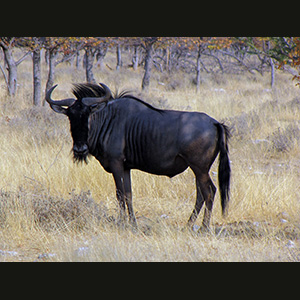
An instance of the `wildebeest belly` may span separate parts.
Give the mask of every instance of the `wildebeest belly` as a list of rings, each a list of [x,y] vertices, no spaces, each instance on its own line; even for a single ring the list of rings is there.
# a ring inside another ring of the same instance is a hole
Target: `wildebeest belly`
[[[176,156],[168,159],[159,159],[151,157],[151,158],[146,161],[145,160],[141,161],[133,161],[125,159],[124,166],[128,169],[138,169],[142,171],[157,175],[162,175],[172,177],[182,172],[187,169],[188,165],[186,161],[179,155]]]
[[[125,168],[138,169],[150,173],[158,175],[164,175],[172,177],[184,171],[188,166],[187,162],[180,156],[177,143],[177,132],[174,126],[166,126],[169,124],[161,124],[161,126],[157,126],[158,124],[149,125],[145,128],[145,124],[139,124],[139,127],[134,128],[127,136],[125,146]]]

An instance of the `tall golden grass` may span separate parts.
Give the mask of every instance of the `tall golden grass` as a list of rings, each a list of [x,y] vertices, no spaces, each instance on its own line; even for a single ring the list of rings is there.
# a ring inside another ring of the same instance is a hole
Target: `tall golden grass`
[[[32,107],[31,61],[26,61],[19,67],[19,89],[15,99],[6,96],[4,80],[0,77],[0,158],[0,261],[7,261],[158,261],[300,261],[300,220],[299,155],[300,129],[299,124],[300,102],[299,88],[294,86],[290,75],[277,71],[275,88],[269,89],[269,75],[251,74],[204,74],[200,92],[196,94],[191,75],[179,73],[168,76],[154,72],[149,92],[139,92],[143,72],[124,69],[117,71],[95,69],[95,78],[114,89],[130,89],[145,100],[160,108],[202,111],[232,127],[230,157],[232,170],[231,197],[228,218],[222,219],[218,193],[215,199],[210,233],[196,232],[203,218],[203,210],[196,221],[195,231],[183,230],[195,203],[195,185],[193,172],[188,170],[172,179],[152,175],[137,171],[132,171],[133,203],[140,231],[134,234],[129,230],[114,225],[118,215],[113,178],[105,172],[97,161],[91,157],[88,165],[73,164],[71,149],[72,144],[67,117],[54,113],[48,106],[37,108]],[[71,82],[84,82],[84,73],[66,65],[58,65],[55,98],[70,96]],[[212,167],[211,176],[217,187],[217,161]],[[175,89],[169,87],[172,82],[177,82]],[[47,70],[43,70],[44,82]]]

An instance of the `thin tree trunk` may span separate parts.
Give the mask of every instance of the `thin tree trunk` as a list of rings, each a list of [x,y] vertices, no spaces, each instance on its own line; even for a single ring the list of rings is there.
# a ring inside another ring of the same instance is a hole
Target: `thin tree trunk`
[[[199,92],[201,79],[200,69],[201,65],[201,56],[202,48],[200,43],[199,47],[197,59],[196,76],[196,92]]]
[[[12,49],[8,47],[6,48],[2,47],[4,54],[5,61],[7,66],[8,74],[8,84],[7,86],[9,95],[14,96],[15,96],[16,92],[17,84],[17,65],[12,56]]]
[[[134,70],[137,70],[139,63],[139,46],[134,46],[134,54],[132,59],[133,67]]]
[[[96,83],[96,81],[93,74],[93,69],[92,71],[93,66],[94,56],[95,52],[93,52],[92,48],[88,47],[86,48],[85,49],[85,60],[86,78],[87,82],[94,83]]]
[[[36,106],[40,106],[41,104],[41,50],[39,49],[37,49],[33,51],[32,59],[33,61],[33,104]]]
[[[271,68],[271,79],[270,83],[272,89],[273,88],[275,83],[275,67],[273,59],[270,56],[269,61]],[[269,41],[267,41],[265,45],[265,41],[263,44],[263,50],[266,51],[266,50],[269,51],[271,47]]]
[[[122,66],[122,59],[121,50],[121,46],[119,45],[117,45],[116,51],[117,57],[117,61],[116,70],[119,70]]]
[[[145,71],[144,76],[142,82],[142,88],[143,90],[149,87],[150,81],[151,70],[153,63],[153,42],[149,42],[146,48],[146,49],[145,68],[144,66]]]
[[[171,73],[172,66],[171,65],[171,54],[170,47],[167,47],[166,50],[166,70],[169,72],[167,73]]]
[[[4,60],[5,64],[3,69],[1,65],[1,70],[4,76],[6,84],[7,84],[7,89],[10,96],[15,96],[17,87],[17,68],[19,64],[25,60],[25,59],[31,52],[29,51],[26,53],[17,61],[14,60],[12,52],[13,51],[13,47],[12,45],[15,40],[14,36],[10,38],[0,38],[0,47],[2,48],[4,55]],[[7,69],[8,72],[7,76],[4,69]]]
[[[270,58],[271,72],[271,88],[273,88],[275,84],[275,66],[272,58]]]
[[[76,53],[76,69],[80,69],[79,68],[80,54],[78,50]]]
[[[45,90],[45,95],[47,91],[52,87],[54,83],[55,73],[56,59],[58,55],[58,52],[55,50],[49,50],[48,63],[49,68],[48,73],[48,77]],[[44,107],[45,103],[45,99],[43,99],[43,102],[42,104]]]
[[[97,60],[96,65],[98,67],[100,67],[100,70],[103,70],[104,66],[104,59],[107,53],[108,49],[108,47],[106,43],[103,43],[96,51],[96,62]]]

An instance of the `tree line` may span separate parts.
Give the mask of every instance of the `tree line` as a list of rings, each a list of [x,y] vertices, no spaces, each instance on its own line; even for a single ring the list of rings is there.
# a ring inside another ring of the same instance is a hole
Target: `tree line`
[[[299,66],[300,62],[300,37],[0,37],[0,45],[2,52],[0,59],[0,68],[6,84],[8,94],[14,98],[17,91],[17,69],[27,56],[31,56],[33,65],[33,105],[43,105],[41,78],[41,49],[45,50],[45,58],[48,68],[48,76],[44,92],[53,86],[55,77],[55,69],[58,64],[68,61],[74,62],[78,68],[80,53],[84,52],[83,58],[86,81],[95,83],[93,71],[95,63],[101,68],[107,67],[112,69],[109,65],[104,66],[104,59],[109,49],[116,52],[116,69],[118,70],[123,67],[129,67],[135,70],[142,67],[144,71],[141,85],[141,89],[147,89],[150,84],[151,73],[154,67],[160,72],[171,73],[179,69],[189,73],[194,73],[194,81],[197,92],[201,87],[201,72],[231,72],[236,65],[240,70],[252,72],[256,71],[263,75],[265,70],[270,70],[270,84],[272,88],[275,83],[275,68],[284,68],[290,70],[294,75],[293,79],[299,86],[300,80]],[[124,66],[122,56],[123,51],[131,51],[131,63]],[[21,49],[23,54],[17,60],[14,52],[15,47]]]

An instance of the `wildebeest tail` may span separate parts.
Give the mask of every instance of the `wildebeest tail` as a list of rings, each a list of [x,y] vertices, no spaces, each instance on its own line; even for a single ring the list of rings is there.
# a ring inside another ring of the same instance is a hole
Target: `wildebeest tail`
[[[218,176],[219,186],[221,201],[222,213],[224,217],[227,212],[227,206],[229,201],[230,179],[231,170],[230,167],[230,163],[228,155],[229,152],[228,147],[228,142],[230,135],[229,128],[225,125],[221,123],[216,124],[218,131],[218,144],[220,153],[219,156],[219,161]]]

